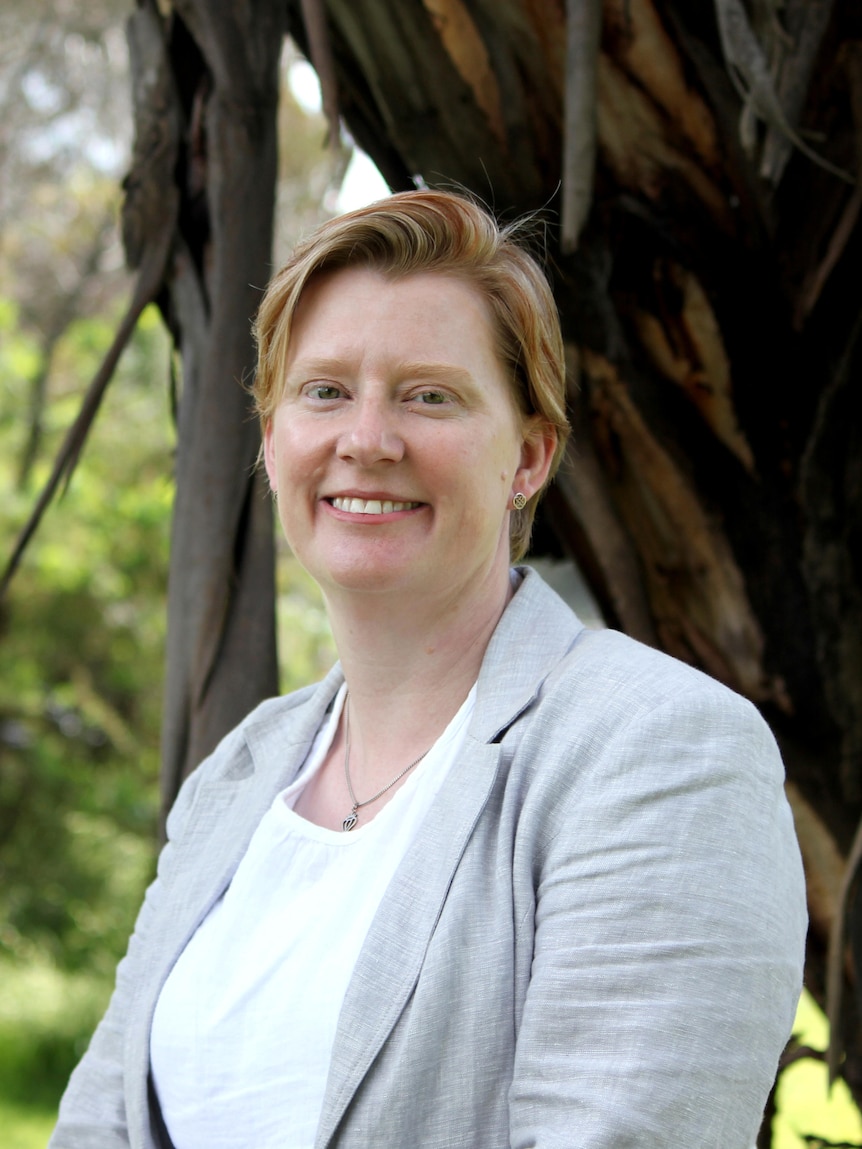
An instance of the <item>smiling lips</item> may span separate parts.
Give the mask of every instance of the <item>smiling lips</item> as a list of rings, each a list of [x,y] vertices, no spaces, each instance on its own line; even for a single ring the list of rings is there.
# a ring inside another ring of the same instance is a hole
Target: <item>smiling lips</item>
[[[371,499],[367,500],[354,497],[335,497],[330,500],[333,507],[338,510],[355,514],[378,515],[415,509],[421,504],[417,502],[405,502]]]

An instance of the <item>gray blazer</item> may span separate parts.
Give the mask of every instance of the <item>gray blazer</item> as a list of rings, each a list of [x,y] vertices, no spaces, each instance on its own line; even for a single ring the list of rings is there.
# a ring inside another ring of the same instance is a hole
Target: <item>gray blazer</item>
[[[589,632],[537,575],[528,571],[486,650],[468,740],[382,901],[355,969],[342,1009],[315,1149],[480,1149],[574,1147],[578,1149],[750,1149],[800,990],[806,917],[803,877],[776,746],[752,705],[698,672],[614,632]],[[65,1094],[50,1149],[153,1149],[169,1145],[148,1079],[149,1036],[154,1004],[172,964],[233,875],[257,824],[278,791],[292,781],[342,680],[337,666],[321,685],[260,705],[186,782],[169,821],[169,838],[119,972],[112,1002]]]

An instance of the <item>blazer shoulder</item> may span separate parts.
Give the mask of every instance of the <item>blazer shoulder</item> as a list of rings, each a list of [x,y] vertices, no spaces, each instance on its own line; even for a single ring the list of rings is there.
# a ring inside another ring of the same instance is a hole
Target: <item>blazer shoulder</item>
[[[624,634],[610,629],[594,630],[584,629],[546,680],[546,695],[569,703],[592,700],[593,706],[600,697],[602,705],[630,714],[645,713],[686,697],[695,696],[707,705],[759,712],[750,701],[709,675],[665,653],[648,646]]]

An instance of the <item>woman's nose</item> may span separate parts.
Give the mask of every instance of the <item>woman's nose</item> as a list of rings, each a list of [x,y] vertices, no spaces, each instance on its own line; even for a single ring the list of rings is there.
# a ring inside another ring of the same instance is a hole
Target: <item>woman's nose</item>
[[[397,416],[389,401],[379,397],[360,397],[355,399],[347,416],[348,424],[339,438],[338,453],[340,458],[349,459],[366,466],[383,461],[399,461],[404,455],[404,443],[397,425]]]

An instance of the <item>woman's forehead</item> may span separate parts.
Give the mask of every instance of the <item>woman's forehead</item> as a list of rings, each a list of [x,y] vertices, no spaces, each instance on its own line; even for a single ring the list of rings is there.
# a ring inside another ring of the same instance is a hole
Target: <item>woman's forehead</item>
[[[396,276],[363,266],[324,271],[306,285],[292,317],[289,356],[293,357],[300,345],[305,352],[310,342],[334,346],[350,340],[370,341],[385,337],[410,339],[418,348],[436,346],[448,341],[453,347],[459,345],[463,355],[472,349],[496,353],[496,334],[493,314],[484,296],[476,286],[462,277],[449,275],[436,271],[422,271]]]

